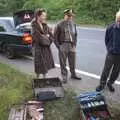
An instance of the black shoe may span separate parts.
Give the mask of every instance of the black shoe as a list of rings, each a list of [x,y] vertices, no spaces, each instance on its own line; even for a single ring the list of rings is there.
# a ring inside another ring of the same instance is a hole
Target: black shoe
[[[63,80],[62,83],[65,84],[67,83],[67,80]]]
[[[107,83],[107,86],[110,92],[115,92],[115,89],[111,84]]]
[[[71,79],[81,80],[81,77],[79,77],[76,75],[71,75]]]
[[[103,85],[99,85],[96,89],[97,92],[100,92],[104,90],[104,86]]]

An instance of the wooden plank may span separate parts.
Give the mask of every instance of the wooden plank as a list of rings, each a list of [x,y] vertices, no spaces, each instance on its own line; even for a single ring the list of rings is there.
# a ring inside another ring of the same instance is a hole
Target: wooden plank
[[[24,112],[24,116],[23,120],[27,120],[27,106],[25,106]]]
[[[11,109],[8,120],[27,120],[23,118],[25,118],[24,114],[25,116],[25,108],[22,106],[21,106],[17,108],[11,108]]]
[[[8,120],[12,120],[13,114],[15,114],[14,108],[11,108],[11,109]]]

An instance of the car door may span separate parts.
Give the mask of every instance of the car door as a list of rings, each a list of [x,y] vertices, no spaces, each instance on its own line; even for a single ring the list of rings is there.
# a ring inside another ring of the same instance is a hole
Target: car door
[[[5,35],[4,35],[6,31],[5,27],[4,26],[0,24],[0,52],[2,49],[2,44],[4,40]]]

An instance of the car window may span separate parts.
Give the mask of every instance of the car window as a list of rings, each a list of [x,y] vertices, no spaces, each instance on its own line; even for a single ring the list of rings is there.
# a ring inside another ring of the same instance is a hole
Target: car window
[[[13,25],[11,20],[6,20],[6,24],[9,31],[13,31],[15,29]]]
[[[0,32],[5,32],[6,31],[4,27],[0,25]]]
[[[15,27],[14,29],[14,25],[13,25],[11,20],[0,20],[0,26],[4,26],[5,30],[8,32],[14,31]]]

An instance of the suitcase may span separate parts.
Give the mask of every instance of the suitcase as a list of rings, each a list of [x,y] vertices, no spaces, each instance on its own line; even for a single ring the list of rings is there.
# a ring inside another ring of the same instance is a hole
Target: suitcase
[[[37,98],[37,100],[43,101],[52,100],[59,98],[64,97],[64,90],[61,82],[59,78],[47,78],[43,79],[33,79],[32,84],[33,91],[33,95]]]
[[[97,92],[88,92],[90,93],[79,94],[81,95],[77,97],[77,101],[79,102],[80,110],[80,120],[109,120],[111,116],[109,112],[105,98],[101,93]]]

